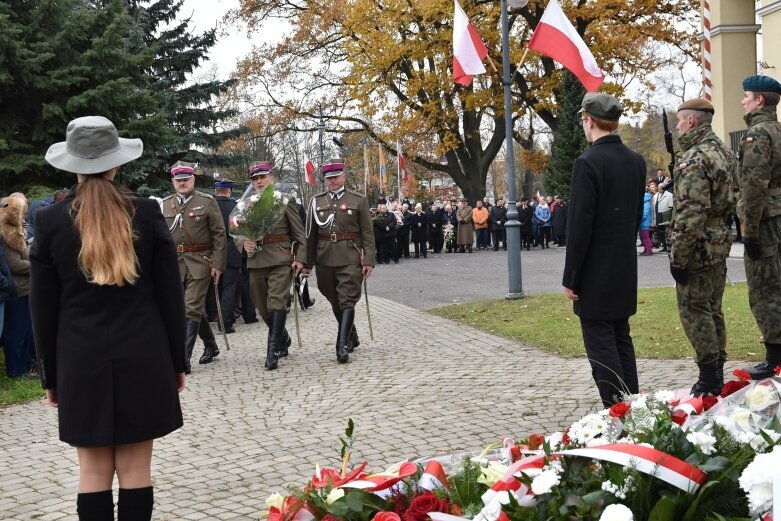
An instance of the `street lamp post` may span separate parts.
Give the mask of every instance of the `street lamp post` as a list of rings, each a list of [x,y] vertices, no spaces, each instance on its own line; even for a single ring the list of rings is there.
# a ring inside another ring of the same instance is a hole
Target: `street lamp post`
[[[503,63],[503,76],[506,144],[506,162],[508,173],[508,202],[507,221],[505,225],[506,233],[509,289],[505,299],[520,299],[524,297],[522,283],[522,274],[520,246],[520,224],[518,220],[518,214],[515,202],[516,198],[513,140],[510,63],[509,42],[509,23],[508,0],[501,0],[502,57]],[[523,0],[512,0],[513,7],[523,7],[527,2]]]
[[[319,166],[320,172],[321,182],[321,186],[324,191],[325,188],[324,176],[322,178],[322,169],[324,162],[324,135],[325,127],[322,108],[322,104],[320,104],[319,109],[319,121],[317,126],[318,130],[319,156]]]

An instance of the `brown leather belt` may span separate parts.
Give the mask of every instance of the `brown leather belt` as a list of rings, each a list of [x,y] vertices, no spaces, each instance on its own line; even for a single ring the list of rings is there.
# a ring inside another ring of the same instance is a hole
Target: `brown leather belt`
[[[200,252],[207,251],[212,249],[212,245],[208,244],[204,244],[184,245],[178,244],[180,245],[176,245],[176,250],[178,253],[191,252]]]
[[[289,241],[289,235],[269,235],[260,239],[257,243],[259,245],[276,243],[280,242]]]
[[[359,238],[360,234],[356,232],[347,232],[345,233],[333,233],[329,235],[325,234],[320,234],[319,237],[322,240],[333,242],[348,240],[354,240]]]

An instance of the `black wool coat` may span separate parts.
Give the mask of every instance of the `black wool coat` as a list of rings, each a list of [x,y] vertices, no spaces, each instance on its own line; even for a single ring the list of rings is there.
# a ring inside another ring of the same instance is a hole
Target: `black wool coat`
[[[237,203],[227,196],[215,196],[215,199],[219,207],[224,222],[225,228],[227,232],[226,237],[227,244],[226,249],[226,268],[241,268],[241,264],[242,256],[229,233],[230,229],[228,221],[230,214],[236,206]]]
[[[493,205],[489,211],[489,226],[491,231],[499,231],[505,229],[507,210],[507,206],[501,206]],[[497,224],[500,220],[501,224]]]
[[[134,248],[138,259],[139,279],[132,285],[104,286],[88,283],[76,261],[82,244],[69,211],[76,195],[73,189],[62,202],[38,210],[35,223],[35,238],[31,250],[31,276],[29,301],[43,387],[57,390],[60,440],[79,447],[112,446],[159,438],[183,425],[175,374],[185,370],[185,317],[183,291],[174,244],[158,204],[151,199],[131,198],[135,209],[132,224],[136,237]]]
[[[428,239],[428,234],[429,216],[425,213],[418,214],[413,212],[409,219],[411,234],[411,242],[426,242]]]
[[[635,314],[637,305],[637,263],[636,236],[642,219],[646,169],[645,161],[640,155],[626,147],[617,135],[609,135],[596,140],[575,162],[572,176],[566,233],[567,241],[566,257],[562,285],[571,289],[580,297],[574,304],[574,312],[581,318],[597,320],[614,320],[623,319]]]
[[[534,208],[528,204],[524,209],[522,205],[517,207],[518,214],[518,218],[520,225],[520,232],[525,233],[532,233],[533,228],[532,226],[532,222],[534,214]]]
[[[553,223],[553,233],[556,235],[565,235],[566,231],[569,207],[568,203],[564,203],[556,206],[553,215],[552,219]]]

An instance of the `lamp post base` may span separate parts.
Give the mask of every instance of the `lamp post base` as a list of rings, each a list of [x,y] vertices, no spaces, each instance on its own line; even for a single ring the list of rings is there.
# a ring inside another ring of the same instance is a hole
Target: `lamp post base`
[[[505,296],[505,300],[520,300],[525,298],[525,294],[522,292],[518,292],[520,293],[509,293]]]

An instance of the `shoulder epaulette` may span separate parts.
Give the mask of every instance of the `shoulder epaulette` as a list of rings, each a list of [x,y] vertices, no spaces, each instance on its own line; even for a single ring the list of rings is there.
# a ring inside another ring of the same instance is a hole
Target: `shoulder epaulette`
[[[349,189],[346,189],[346,191],[354,195],[362,197],[366,197],[363,193],[353,190]]]
[[[171,194],[167,196],[163,198],[162,197],[162,201],[165,201],[173,197],[176,194]]]
[[[213,195],[208,193],[195,190],[195,194],[196,193],[201,196],[211,199],[215,199]]]

